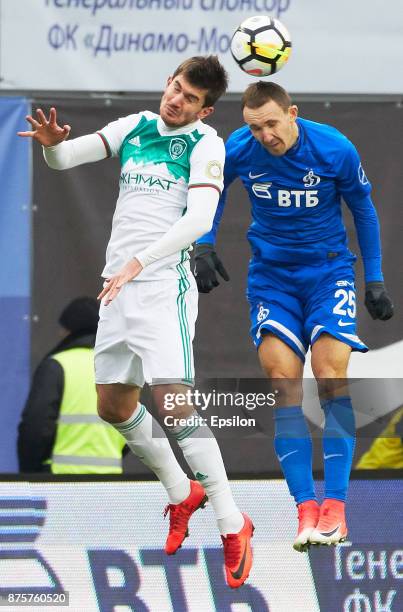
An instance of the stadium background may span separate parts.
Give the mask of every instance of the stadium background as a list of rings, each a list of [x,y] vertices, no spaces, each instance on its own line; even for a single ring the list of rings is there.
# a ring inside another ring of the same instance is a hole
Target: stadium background
[[[182,54],[175,45],[169,53],[145,51],[144,36],[151,31],[186,33],[197,27],[210,42],[200,52],[218,52],[231,73],[231,93],[219,103],[210,122],[224,138],[241,123],[238,94],[250,81],[234,65],[228,52],[221,53],[233,28],[248,15],[267,11],[283,20],[293,35],[294,52],[289,65],[274,79],[292,92],[303,116],[339,127],[357,146],[374,189],[373,196],[381,220],[385,278],[396,307],[395,317],[387,323],[373,322],[363,307],[363,280],[361,263],[357,268],[359,334],[374,351],[352,361],[351,376],[379,379],[378,394],[382,405],[383,386],[393,377],[395,409],[400,405],[403,352],[402,282],[401,144],[403,140],[403,44],[399,24],[403,19],[403,8],[398,0],[386,4],[375,0],[369,12],[363,0],[354,3],[305,0],[267,0],[263,3],[189,1],[157,3],[102,0],[2,0],[0,7],[0,181],[2,188],[0,222],[0,335],[0,472],[12,474],[0,487],[0,509],[32,506],[36,527],[0,527],[0,541],[8,543],[0,558],[10,582],[0,582],[0,587],[17,586],[20,569],[6,564],[11,560],[27,558],[9,535],[22,529],[20,542],[43,521],[35,501],[41,495],[48,500],[49,540],[38,540],[37,549],[54,545],[60,536],[60,556],[53,561],[57,572],[75,593],[85,594],[97,580],[77,582],[69,574],[80,554],[87,554],[93,544],[90,535],[81,548],[67,542],[72,530],[63,531],[69,500],[78,506],[67,522],[88,534],[93,530],[91,515],[80,515],[83,506],[107,520],[108,485],[94,483],[70,499],[72,486],[27,484],[12,475],[17,469],[15,450],[16,428],[27,392],[31,371],[56,340],[58,314],[67,301],[80,294],[96,295],[117,192],[118,162],[110,161],[61,173],[51,172],[43,163],[40,148],[15,138],[31,108],[57,106],[61,121],[73,125],[73,137],[96,130],[115,118],[144,109],[155,110],[166,77],[183,58],[199,51],[191,46]],[[305,562],[288,553],[295,522],[290,513],[285,532],[271,542],[268,535],[277,516],[287,515],[292,508],[281,480],[236,484],[239,499],[255,497],[254,515],[263,508],[261,552],[270,551],[269,561],[262,561],[250,586],[262,594],[271,610],[341,610],[402,609],[396,585],[402,577],[401,528],[397,516],[392,530],[368,519],[363,526],[355,525],[357,550],[350,556],[347,575],[333,574],[332,585],[344,585],[336,601],[325,570],[335,554],[322,551]],[[249,249],[245,237],[250,208],[240,185],[233,186],[217,246],[232,279],[207,296],[201,296],[195,344],[196,365],[199,378],[252,379],[262,377],[248,335],[248,309],[244,296]],[[220,439],[226,465],[233,476],[276,476],[277,466],[269,438]],[[351,512],[360,516],[369,506],[393,513],[398,506],[401,481],[353,481]],[[181,600],[168,588],[171,599],[154,600],[148,593],[146,565],[139,556],[138,580],[145,583],[145,609],[138,602],[138,610],[198,610],[187,590],[201,575],[181,569],[186,597]],[[273,572],[271,561],[278,557],[284,560],[279,566],[295,569],[301,562],[314,580],[317,600],[311,609],[303,595],[298,604],[286,571]],[[389,401],[358,434],[357,456],[383,426],[391,409]],[[128,563],[142,548],[162,545],[164,524],[151,541],[145,541],[152,528],[145,526],[138,543],[128,539],[122,556]],[[155,484],[144,485],[133,503],[149,504],[151,514],[158,514],[164,502]],[[210,603],[199,609],[231,610],[224,586],[210,581]],[[111,487],[125,503],[127,528],[131,517],[130,488],[114,483]],[[147,477],[140,463],[130,456],[125,461],[125,471],[136,479]],[[113,610],[101,578],[99,609],[91,599],[86,609]],[[123,49],[123,30],[142,34],[136,49]],[[350,214],[345,216],[353,250],[358,253]],[[321,468],[319,436],[314,437],[317,470]],[[47,584],[31,567],[32,585]],[[205,530],[201,522],[195,526],[197,547]],[[272,593],[280,587],[291,599],[277,599]],[[91,53],[79,45],[91,33]],[[250,603],[252,609],[263,610],[258,594]],[[197,571],[212,577],[206,565]],[[101,546],[114,546],[107,538]],[[94,39],[101,49],[95,54]],[[128,17],[137,16],[130,27]],[[140,505],[132,516],[142,513]],[[121,525],[121,539],[127,533]]]

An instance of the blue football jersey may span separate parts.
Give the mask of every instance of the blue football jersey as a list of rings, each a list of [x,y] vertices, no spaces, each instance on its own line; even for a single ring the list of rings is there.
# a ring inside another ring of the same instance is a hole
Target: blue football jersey
[[[342,219],[341,202],[343,198],[354,213],[354,205],[363,201],[371,193],[371,186],[362,167],[356,148],[342,133],[330,126],[298,118],[299,137],[295,145],[282,156],[273,156],[253,136],[248,126],[244,126],[232,133],[226,144],[225,189],[220,201],[212,231],[197,242],[213,242],[225,203],[226,189],[235,178],[240,178],[248,193],[252,208],[252,222],[248,235],[254,256],[258,258],[288,262],[301,262],[323,256],[348,253],[346,231]]]

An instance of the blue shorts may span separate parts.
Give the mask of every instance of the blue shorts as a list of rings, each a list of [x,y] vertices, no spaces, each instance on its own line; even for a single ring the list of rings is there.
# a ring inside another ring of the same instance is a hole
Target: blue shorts
[[[260,346],[264,333],[271,333],[283,340],[304,362],[307,350],[323,333],[327,333],[350,346],[356,351],[366,352],[369,348],[356,336],[356,300],[353,265],[355,260],[353,255],[336,258],[316,264],[312,263],[301,265],[252,260],[249,270],[247,295],[250,306],[251,328],[250,332],[256,347]]]

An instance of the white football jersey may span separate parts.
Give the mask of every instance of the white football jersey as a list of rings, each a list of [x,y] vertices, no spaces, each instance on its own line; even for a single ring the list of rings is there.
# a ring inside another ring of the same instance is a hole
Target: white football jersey
[[[147,111],[121,118],[109,124],[99,132],[110,155],[120,157],[121,167],[118,198],[112,224],[112,231],[106,254],[106,265],[101,275],[106,278],[116,274],[131,258],[163,236],[185,213],[189,186],[212,185],[221,192],[223,185],[223,171],[225,152],[223,141],[211,127],[199,120],[186,126],[175,129],[167,127],[159,115]],[[161,259],[147,266],[135,280],[141,281],[162,278],[181,278],[189,272],[189,245],[186,249]]]

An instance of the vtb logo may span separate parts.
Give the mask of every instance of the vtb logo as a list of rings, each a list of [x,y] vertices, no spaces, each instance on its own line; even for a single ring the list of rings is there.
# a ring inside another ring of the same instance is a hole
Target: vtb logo
[[[317,206],[319,202],[319,198],[317,197],[318,191],[316,190],[289,190],[279,189],[277,193],[278,199],[278,207],[293,207],[298,208],[302,207],[309,208]],[[265,182],[263,183],[256,183],[252,184],[252,191],[257,198],[264,199],[268,199],[272,200],[273,196],[270,192],[271,182]]]

